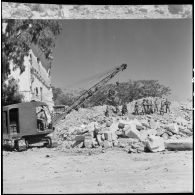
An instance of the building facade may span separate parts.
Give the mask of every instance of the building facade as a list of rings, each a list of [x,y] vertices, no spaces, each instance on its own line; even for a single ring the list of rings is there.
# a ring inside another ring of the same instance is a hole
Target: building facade
[[[43,52],[39,49],[37,45],[32,44],[29,53],[29,55],[24,58],[24,62],[25,70],[24,72],[20,74],[20,70],[19,69],[15,70],[12,70],[13,69],[13,65],[11,62],[10,67],[11,65],[11,73],[9,78],[12,77],[16,80],[18,81],[19,91],[24,97],[23,101],[28,102],[32,101],[32,100],[36,101],[40,101],[44,102],[48,105],[51,112],[53,111],[53,107],[54,105],[52,89],[51,84],[51,61],[48,61],[45,57]]]

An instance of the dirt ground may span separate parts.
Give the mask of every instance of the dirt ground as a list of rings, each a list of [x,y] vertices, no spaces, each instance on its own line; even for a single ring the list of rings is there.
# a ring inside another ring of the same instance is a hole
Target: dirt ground
[[[151,153],[129,154],[121,149],[117,148],[104,151],[92,151],[82,150],[85,152],[75,151],[60,151],[55,148],[50,149],[46,148],[32,148],[27,151],[21,152],[3,152],[3,193],[56,193],[139,193],[144,193],[157,192],[161,193],[166,192],[192,192],[193,183],[192,182],[193,173],[192,164],[192,151],[168,151],[156,153]]]

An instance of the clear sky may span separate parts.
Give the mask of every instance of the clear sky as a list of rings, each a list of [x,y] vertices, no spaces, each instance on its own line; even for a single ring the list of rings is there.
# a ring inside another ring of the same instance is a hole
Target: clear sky
[[[90,82],[81,83],[82,80],[111,69],[123,63],[127,63],[128,67],[125,71],[119,73],[112,81],[122,81],[146,79],[152,79],[159,80],[160,83],[170,87],[172,91],[172,98],[179,100],[184,100],[192,97],[192,19],[139,19],[135,20],[131,19],[103,20],[61,20],[63,29],[61,35],[57,38],[53,56],[54,60],[52,70],[52,85],[63,89],[68,88],[88,88],[101,79]]]

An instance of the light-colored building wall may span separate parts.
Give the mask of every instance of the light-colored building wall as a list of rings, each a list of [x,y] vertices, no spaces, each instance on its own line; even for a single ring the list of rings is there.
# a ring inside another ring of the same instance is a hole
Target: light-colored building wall
[[[8,80],[13,77],[14,78],[18,81],[19,89],[19,91],[24,97],[23,101],[28,102],[33,100],[38,101],[42,101],[46,103],[49,107],[50,111],[53,111],[54,102],[53,101],[53,95],[51,85],[51,77],[50,73],[51,69],[51,61],[48,61],[45,57],[43,53],[39,48],[37,45],[32,44],[31,46],[31,50],[29,51],[29,55],[24,57],[24,62],[25,70],[24,72],[20,74],[20,70],[19,68],[15,70],[12,68],[14,67],[12,62],[10,62],[10,67],[11,73],[8,79]],[[7,24],[6,22],[3,22],[2,29],[2,33],[5,33],[5,31]]]
[[[42,101],[46,103],[49,107],[50,111],[53,111],[54,102],[53,101],[53,95],[51,86],[51,82],[50,69],[52,68],[45,68],[40,60],[37,60],[37,58],[34,54],[33,50],[32,49],[29,51],[29,55],[24,58],[24,62],[25,70],[21,75],[19,69],[13,70],[12,71],[13,65],[11,62],[11,72],[10,77],[14,77],[18,82],[19,87],[19,91],[24,97],[23,101],[27,101],[26,102],[34,100],[37,101]]]

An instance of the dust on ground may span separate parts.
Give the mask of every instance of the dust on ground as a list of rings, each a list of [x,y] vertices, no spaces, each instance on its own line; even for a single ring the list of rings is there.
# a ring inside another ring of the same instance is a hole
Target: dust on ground
[[[192,168],[192,151],[166,151],[154,153],[128,153],[119,148],[115,148],[103,150],[98,149],[72,150],[61,151],[55,148],[38,148],[34,147],[24,152],[13,152],[3,151],[3,193],[77,193],[143,193],[158,192],[162,193],[167,192],[192,192],[192,179],[193,175]]]

